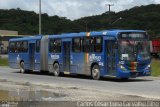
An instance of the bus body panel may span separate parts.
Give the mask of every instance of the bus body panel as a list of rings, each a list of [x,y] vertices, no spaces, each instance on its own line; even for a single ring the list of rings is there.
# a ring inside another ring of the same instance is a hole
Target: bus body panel
[[[21,61],[24,61],[26,66],[25,65],[26,69],[27,69],[31,68],[29,66],[29,60],[28,53],[13,53],[15,54],[9,53],[9,65],[11,68],[18,69],[21,67],[19,66]]]
[[[85,57],[86,56],[82,53],[76,53],[72,52],[71,55],[72,53],[71,58],[71,72],[79,74],[85,74],[84,71],[84,67],[85,63],[84,65]]]
[[[54,63],[58,63],[60,67],[60,72],[64,71],[63,70],[63,65],[62,67],[63,59],[62,61],[63,57],[61,53],[49,53],[48,56],[48,69],[50,72],[53,68]]]

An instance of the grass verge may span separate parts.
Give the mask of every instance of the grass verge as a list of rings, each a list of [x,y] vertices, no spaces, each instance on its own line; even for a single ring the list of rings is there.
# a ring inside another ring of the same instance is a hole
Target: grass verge
[[[152,59],[151,67],[152,71],[151,75],[154,76],[160,76],[160,60],[156,59]]]
[[[0,56],[0,66],[8,66],[8,59],[6,58],[1,58]]]

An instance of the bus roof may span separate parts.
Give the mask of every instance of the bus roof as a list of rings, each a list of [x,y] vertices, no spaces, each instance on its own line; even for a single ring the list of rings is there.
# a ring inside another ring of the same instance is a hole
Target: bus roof
[[[38,35],[34,36],[30,36],[19,38],[15,38],[8,40],[11,41],[21,41],[30,40],[34,40],[41,39],[43,37],[41,35]]]
[[[71,37],[82,37],[87,35],[87,33],[90,33],[90,36],[97,36],[101,35],[113,37],[117,37],[118,32],[119,33],[126,32],[140,32],[138,33],[142,32],[146,33],[145,32],[144,30],[120,30],[114,29],[112,30],[108,30],[98,31],[86,32],[74,33],[70,33],[55,35],[49,35],[49,38],[56,38]]]
[[[87,32],[73,33],[69,33],[54,35],[49,35],[49,38],[63,38],[68,37],[66,38],[79,37],[85,37],[87,34],[88,32],[90,35],[91,36],[97,36],[101,35],[106,36],[113,37],[117,38],[118,34],[117,36],[118,33],[127,32],[140,32],[138,33],[142,32],[146,33],[145,32],[144,30],[124,30],[112,29],[110,30],[97,31]],[[37,35],[33,36],[29,36],[21,38],[15,38],[8,40],[11,41],[18,41],[31,40],[35,40],[43,38],[42,37],[42,35]]]

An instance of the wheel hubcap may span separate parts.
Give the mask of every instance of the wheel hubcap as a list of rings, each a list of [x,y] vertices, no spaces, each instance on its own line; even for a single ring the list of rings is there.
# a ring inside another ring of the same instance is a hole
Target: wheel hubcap
[[[93,77],[97,77],[99,72],[99,70],[97,69],[93,69]]]
[[[22,63],[20,68],[21,72],[24,72],[24,65]]]
[[[55,67],[54,72],[54,74],[57,75],[59,74],[59,69],[58,65],[55,65],[54,69]]]

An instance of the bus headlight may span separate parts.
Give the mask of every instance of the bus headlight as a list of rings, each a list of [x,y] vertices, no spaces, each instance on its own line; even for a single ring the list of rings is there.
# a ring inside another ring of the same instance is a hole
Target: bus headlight
[[[150,64],[144,69],[146,70],[150,70],[151,66]]]
[[[119,68],[125,71],[127,70],[123,65],[119,65]]]
[[[148,65],[149,69],[151,66],[152,65]]]

